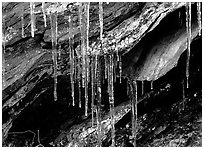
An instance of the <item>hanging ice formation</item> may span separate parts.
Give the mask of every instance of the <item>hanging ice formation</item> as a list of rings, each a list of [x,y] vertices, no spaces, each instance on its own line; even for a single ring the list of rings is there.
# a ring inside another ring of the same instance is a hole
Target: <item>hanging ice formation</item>
[[[81,36],[81,45],[82,63],[82,87],[85,88],[85,116],[89,115],[88,114],[88,85],[89,77],[88,79],[89,69],[89,60],[88,56],[89,42],[88,33],[89,35],[89,2],[85,2],[83,3],[79,3],[79,20]]]
[[[151,90],[153,90],[153,79],[151,82]]]
[[[132,124],[132,128],[133,144],[135,148],[136,146],[136,137],[137,131],[136,127],[137,123],[137,84],[136,80],[132,80],[134,81],[128,79],[128,96],[131,100],[131,109],[132,113],[131,120]]]
[[[197,17],[199,29],[199,36],[201,36],[202,25],[201,18],[201,2],[197,2]]]
[[[34,37],[35,27],[35,16],[34,12],[35,6],[34,2],[30,2],[30,8],[31,22],[31,36]]]
[[[136,147],[136,142],[137,128],[137,83],[135,79],[132,83],[133,83],[133,91],[132,95],[133,93],[132,100],[132,128],[133,142],[134,147]]]
[[[90,3],[88,3],[90,2],[86,3],[85,7],[86,23],[86,40],[85,44],[86,42],[86,46],[85,50],[86,48],[85,63],[85,74],[86,72],[85,77],[85,116],[89,115],[88,114],[88,79],[89,75],[88,77],[89,71],[89,62],[88,53],[87,55],[89,48],[89,7]]]
[[[190,51],[191,35],[191,2],[187,2],[186,7],[186,21],[187,37],[187,52],[186,67],[186,76],[187,84],[187,88],[189,88],[189,67],[190,55]]]
[[[121,84],[122,72],[122,65],[121,54],[119,57],[119,72],[120,82]]]
[[[143,96],[144,92],[144,81],[142,79],[141,84],[142,82],[142,86],[141,89],[142,87],[141,91],[142,89],[141,93]]]
[[[96,116],[97,118],[95,119],[97,119],[98,135],[98,146],[101,146],[102,145],[101,138],[101,130],[102,132],[101,125],[101,66],[100,61],[98,56],[96,54],[95,58],[96,64],[95,68],[96,70],[96,81],[97,97],[97,109],[96,107],[97,112]]]
[[[95,82],[93,78],[93,80],[96,84],[96,89],[97,91],[96,90],[97,97],[96,95],[97,99],[96,97],[97,100],[96,115],[98,134],[98,146],[100,147],[102,146],[101,135],[101,130],[102,132],[101,127],[101,77],[102,79],[101,74],[102,76],[101,69],[101,63],[99,59],[99,57],[96,52],[96,54],[94,56],[95,60],[93,61],[94,63],[92,64],[96,66],[93,66],[95,70],[94,69],[92,76],[93,74],[96,79]],[[100,31],[100,35],[101,51],[103,47],[102,42],[103,38],[102,40],[103,30],[103,11],[102,2],[99,2],[99,17]],[[92,85],[94,91],[94,84],[93,86]],[[93,97],[94,99],[94,95],[92,95]],[[94,110],[94,109],[95,108],[91,109]],[[94,100],[93,98],[92,100]]]
[[[52,56],[54,67],[53,66],[54,72],[54,101],[57,101],[57,14],[55,13],[51,13],[50,16],[51,33],[52,43]]]
[[[91,99],[91,104],[92,118],[92,128],[94,124],[94,114],[95,108],[94,104],[95,98],[95,71],[94,73],[95,67],[94,68],[95,64],[95,60],[94,62],[95,58],[93,55],[91,58],[91,96],[92,94]]]
[[[45,2],[42,2],[42,9],[44,22],[44,27],[47,27],[46,18],[46,13]]]
[[[68,17],[69,27],[69,39],[68,37],[69,43],[69,58],[70,62],[69,60],[70,64],[70,74],[71,88],[72,104],[72,106],[75,106],[75,98],[74,94],[75,96],[74,83],[74,71],[75,71],[74,67],[75,69],[74,56],[73,42],[74,38],[73,39],[71,31],[72,29],[72,25],[71,16]]]
[[[115,145],[115,127],[114,112],[114,84],[113,84],[114,82],[113,75],[114,77],[113,66],[114,68],[113,64],[114,66],[113,59],[113,54],[110,54],[109,57],[109,69],[108,74],[109,80],[108,78],[109,98],[110,109],[111,125],[111,131],[112,145],[110,146],[114,147]]]
[[[81,20],[85,18],[83,16],[84,12],[83,11],[84,7],[84,3],[79,3],[79,22],[80,26],[81,38],[81,46],[82,62],[82,85],[83,89],[85,86],[85,82],[86,78],[85,79],[86,69],[85,65],[86,61],[86,53],[85,44],[85,40],[86,36],[85,35],[85,27],[84,20]],[[82,23],[83,21],[83,25]]]
[[[22,31],[21,29],[22,33],[21,31],[22,37],[23,38],[25,38],[24,31],[24,7],[22,8],[21,17],[21,27]]]

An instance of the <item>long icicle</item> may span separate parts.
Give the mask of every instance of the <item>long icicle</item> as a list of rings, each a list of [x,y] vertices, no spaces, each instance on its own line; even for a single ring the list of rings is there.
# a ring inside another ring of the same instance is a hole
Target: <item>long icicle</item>
[[[52,56],[54,67],[54,101],[57,101],[57,14],[55,13],[51,13],[50,16],[51,33],[52,39]]]
[[[135,128],[135,102],[136,104],[134,97],[133,83],[132,80],[128,80],[129,90],[129,97],[131,100],[131,116],[132,130],[132,136],[134,140],[135,138],[135,130],[134,132]],[[133,144],[135,147],[135,142],[133,139]]]
[[[119,72],[120,82],[121,84],[122,72],[122,62],[121,55],[119,55]]]
[[[86,78],[85,77],[86,73],[86,69],[85,65],[86,61],[86,57],[85,42],[85,38],[86,38],[84,34],[85,30],[85,28],[84,21],[81,20],[85,17],[82,17],[83,13],[84,4],[80,2],[79,5],[79,21],[81,36],[81,45],[82,61],[82,85],[83,89],[85,86],[85,82]],[[83,21],[83,25],[82,23]]]
[[[78,91],[79,97],[78,95],[79,104],[79,108],[81,108],[81,69],[80,65],[81,61],[80,62],[80,58],[79,56],[77,65],[78,71],[77,75],[78,85]]]
[[[75,98],[74,94],[75,96],[74,83],[74,56],[73,41],[75,39],[73,39],[71,31],[72,29],[72,24],[71,17],[70,15],[68,20],[69,24],[69,40],[68,38],[69,42],[70,56],[69,55],[70,59],[70,74],[71,88],[72,104],[72,106],[75,106]]]
[[[88,69],[88,54],[89,40],[88,35],[89,37],[88,33],[89,35],[89,4],[90,6],[89,2],[87,3],[85,3],[85,7],[86,23],[86,34],[85,39],[86,37],[86,41],[85,44],[86,42],[85,55],[85,116],[89,115],[88,114],[88,78],[87,80],[88,76],[87,75],[88,71],[87,73]]]
[[[34,37],[35,27],[35,16],[34,12],[35,6],[34,2],[30,2],[30,8],[31,22],[31,36]]]
[[[187,88],[189,88],[189,67],[190,55],[190,51],[191,35],[191,2],[187,2],[186,7],[186,20],[187,36],[187,52],[186,67],[186,76],[187,84]]]
[[[197,17],[199,29],[199,36],[201,36],[202,25],[201,18],[201,2],[197,2]]]
[[[145,94],[144,93],[144,81],[142,79],[141,84],[142,82],[142,86],[141,89],[142,87],[141,91],[142,89],[141,93],[142,91],[141,95]]]
[[[100,77],[101,73],[100,66],[101,68],[100,62],[97,54],[95,57],[95,72],[97,73],[95,73],[97,81],[96,80],[97,88],[97,96],[98,100],[97,105],[97,120],[98,136],[98,146],[100,147],[102,146],[101,137],[101,82]],[[102,40],[103,28],[103,11],[102,2],[99,2],[99,15],[100,31],[100,35],[101,45],[101,49],[103,48],[102,46],[102,42],[103,38]]]
[[[44,22],[44,27],[47,27],[46,18],[46,13],[45,2],[42,2],[42,9]]]
[[[133,81],[133,94],[132,98],[133,96],[132,102],[132,106],[134,111],[133,112],[132,122],[133,126],[132,128],[133,140],[133,144],[135,148],[136,146],[136,142],[137,128],[137,82],[135,81]]]
[[[97,65],[95,69],[97,69],[96,78],[96,80],[97,84],[96,82],[97,88],[97,102],[98,100],[97,105],[97,119],[98,119],[97,123],[98,131],[98,145],[100,148],[102,144],[101,139],[101,130],[102,132],[101,125],[101,77],[100,79],[101,75],[101,66],[100,61],[98,56],[96,54],[96,60],[95,60]]]
[[[92,98],[91,103],[92,117],[92,128],[94,124],[94,111],[95,111],[94,107],[95,95],[95,75],[94,71],[95,67],[94,69],[95,64],[95,60],[94,62],[95,58],[93,54],[91,61],[91,88]]]
[[[109,80],[109,84],[107,85],[111,86],[108,88],[110,89],[109,96],[110,112],[111,122],[111,131],[112,145],[110,146],[114,147],[115,145],[115,127],[114,112],[114,83],[113,85],[114,81],[114,77],[113,79],[114,74],[112,73],[114,73],[113,70],[113,56],[112,54],[108,55],[110,56],[109,61],[110,59],[110,63],[109,68],[110,66],[109,73],[110,78]]]

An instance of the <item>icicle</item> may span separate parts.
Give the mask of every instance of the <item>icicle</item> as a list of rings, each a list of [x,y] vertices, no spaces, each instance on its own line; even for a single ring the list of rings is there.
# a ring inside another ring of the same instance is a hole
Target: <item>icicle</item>
[[[81,108],[81,82],[79,80],[79,87],[78,85],[79,95],[79,108]]]
[[[81,61],[80,62],[80,57],[78,57],[77,70],[78,70],[77,77],[78,82],[77,80],[78,84],[78,91],[79,97],[78,95],[79,104],[79,108],[81,108],[81,69],[80,65]]]
[[[144,93],[144,81],[143,80],[141,81],[142,85],[142,90],[141,88],[142,92],[141,90],[142,94],[141,92],[142,96]]]
[[[44,22],[44,27],[47,27],[46,18],[46,13],[45,2],[42,2],[42,9]]]
[[[61,45],[59,45],[58,52],[58,60],[61,60],[61,52],[62,48],[61,50]]]
[[[81,16],[83,15],[83,13],[84,5],[86,4],[80,3],[79,4],[79,21],[81,36],[81,45],[82,61],[82,87],[85,88],[85,83],[86,77],[85,79],[86,73],[86,52],[85,45],[86,47],[85,43],[86,35],[85,35],[86,33],[85,28],[86,24],[84,24],[84,22],[86,22],[81,20],[86,18]],[[83,25],[82,23],[83,22]]]
[[[104,55],[105,66],[104,71],[105,69],[105,79],[107,79],[107,57],[105,53]]]
[[[22,30],[21,29],[22,33],[22,38],[25,38],[24,31],[24,7],[22,8],[21,17],[21,28]]]
[[[94,107],[95,93],[95,75],[94,68],[95,64],[94,59],[95,59],[93,55],[92,57],[91,66],[91,88],[92,98],[91,103],[92,117],[92,128],[94,124]]]
[[[201,2],[197,2],[197,13],[198,19],[197,17],[199,29],[199,36],[201,36],[202,23],[201,20]]]
[[[85,3],[85,14],[87,19],[86,22],[86,34],[85,38],[86,36],[86,40],[85,43],[86,41],[85,56],[85,116],[89,115],[88,114],[87,111],[88,113],[88,83],[87,79],[88,81],[87,76],[88,78],[87,73],[88,67],[88,63],[87,59],[88,61],[88,56],[87,54],[89,46],[89,37],[88,39],[89,33],[89,3]]]
[[[100,37],[101,43],[102,45],[103,35],[103,7],[102,3],[104,2],[99,2],[99,17],[100,31]]]
[[[70,74],[71,88],[72,104],[72,106],[75,106],[75,98],[74,94],[75,96],[74,83],[74,55],[73,42],[74,38],[73,40],[71,32],[72,28],[72,25],[71,16],[68,17],[69,27],[69,39],[68,37],[69,45],[69,51],[70,67]]]
[[[117,74],[116,70],[117,66],[117,61],[118,60],[114,59],[114,83],[116,83],[117,79]]]
[[[35,6],[34,2],[30,2],[30,8],[31,22],[31,36],[34,37],[35,27],[35,17],[34,12]]]
[[[95,63],[99,65],[94,67],[96,68],[94,69],[97,69],[96,77],[97,93],[97,102],[98,100],[97,105],[97,115],[98,123],[97,121],[98,133],[98,146],[100,147],[102,145],[101,138],[101,79],[100,81],[101,77],[100,79],[101,73],[100,66],[100,62],[97,55],[95,56],[96,58]]]
[[[114,112],[114,87],[113,72],[114,74],[113,69],[113,56],[112,54],[108,55],[110,56],[109,61],[110,59],[109,70],[109,76],[110,78],[108,84],[110,90],[109,95],[110,112],[111,122],[111,131],[112,145],[110,146],[114,147],[115,145],[115,127]]]
[[[137,82],[135,81],[133,81],[133,86],[132,95],[133,93],[132,98],[132,128],[133,142],[134,147],[136,147],[136,142],[137,128]]]
[[[103,2],[99,2],[99,19],[100,33],[100,37],[101,47],[101,51],[103,51]],[[105,79],[107,79],[107,69],[106,66],[107,68],[106,59],[106,54],[104,54],[105,68]]]
[[[50,16],[51,33],[52,43],[52,55],[54,67],[54,101],[57,101],[57,14],[55,13],[51,13]]]
[[[110,76],[111,78],[110,73],[110,57],[111,56],[107,55],[107,80],[108,84],[107,89],[108,94],[110,94],[110,84],[109,86],[110,82],[109,84],[110,80]]]
[[[153,79],[151,82],[151,90],[153,90]]]
[[[189,67],[190,55],[190,51],[191,35],[191,2],[188,2],[186,6],[186,20],[187,36],[187,53],[186,68],[186,74],[187,84],[187,88],[189,88],[189,80],[188,82],[189,76]]]
[[[121,84],[122,72],[122,65],[121,54],[119,57],[119,72],[120,82]]]

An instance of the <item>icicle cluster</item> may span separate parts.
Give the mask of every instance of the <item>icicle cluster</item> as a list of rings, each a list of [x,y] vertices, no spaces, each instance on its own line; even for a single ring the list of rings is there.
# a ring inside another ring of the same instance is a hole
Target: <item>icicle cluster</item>
[[[186,21],[187,37],[187,52],[186,67],[186,75],[187,85],[187,89],[189,86],[189,81],[188,83],[189,77],[189,67],[190,55],[190,51],[191,35],[191,2],[187,2],[186,7]]]
[[[80,44],[79,48],[74,48],[74,35],[72,32],[73,28],[72,15],[70,14],[68,18],[68,27],[69,35],[68,40],[69,46],[68,50],[69,56],[70,75],[71,89],[72,104],[74,107],[78,98],[78,105],[81,109],[82,105],[82,100],[86,101],[85,102],[85,116],[88,116],[89,108],[89,83],[91,90],[91,108],[92,122],[92,126],[96,125],[98,130],[98,146],[102,146],[102,142],[101,105],[102,100],[101,96],[102,92],[102,85],[106,80],[108,85],[107,90],[109,97],[110,112],[111,124],[111,134],[112,146],[115,146],[115,138],[114,99],[114,83],[116,80],[117,74],[119,74],[120,82],[122,82],[121,78],[122,74],[122,63],[121,54],[120,56],[117,49],[117,54],[114,54],[114,47],[111,47],[113,51],[104,52],[103,45],[103,3],[99,1],[99,16],[100,38],[101,48],[98,50],[90,49],[89,44],[89,11],[90,3],[86,2],[78,3],[78,14],[80,31],[81,37]],[[47,25],[46,14],[47,12],[50,18],[51,33],[52,45],[52,53],[54,76],[54,100],[57,101],[57,70],[58,66],[57,61],[58,56],[57,41],[57,13],[54,9],[46,12],[45,4],[46,3],[42,2],[42,10],[44,22],[44,27],[48,26]],[[31,34],[34,38],[35,25],[35,21],[34,10],[35,6],[34,3],[30,3],[31,25]],[[82,97],[82,90],[85,94],[83,99]],[[78,97],[75,97],[75,92],[78,92]],[[99,54],[104,53],[104,57]]]

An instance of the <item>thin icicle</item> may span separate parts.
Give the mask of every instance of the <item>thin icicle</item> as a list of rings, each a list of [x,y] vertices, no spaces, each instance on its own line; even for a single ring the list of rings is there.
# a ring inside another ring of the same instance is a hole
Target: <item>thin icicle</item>
[[[136,147],[136,142],[137,128],[137,82],[135,81],[133,81],[133,91],[132,95],[133,93],[132,98],[132,128],[133,142],[134,147]]]
[[[71,16],[68,17],[69,27],[69,39],[68,37],[69,45],[69,52],[70,68],[70,74],[71,88],[72,104],[72,106],[75,106],[75,98],[74,94],[75,96],[74,81],[74,55],[73,42],[74,38],[73,40],[71,32],[72,28],[72,25]]]
[[[119,72],[120,82],[121,84],[122,72],[122,65],[121,54],[119,57]]]
[[[117,65],[117,61],[115,57],[114,60],[114,83],[116,83],[117,79],[117,71],[116,73]]]
[[[141,92],[142,96],[144,93],[144,81],[143,80],[141,81],[142,85],[142,90],[141,88],[142,92],[141,90],[142,94]]]
[[[51,13],[50,16],[51,33],[52,43],[52,56],[54,67],[54,101],[57,101],[57,14],[55,13]]]
[[[202,25],[201,18],[201,2],[197,2],[197,17],[199,29],[199,36],[201,36]]]
[[[95,64],[94,60],[95,60],[94,56],[92,56],[91,65],[91,88],[92,98],[91,103],[92,117],[92,128],[94,124],[94,111],[95,111],[94,107],[95,93],[95,75],[94,68]]]
[[[21,27],[22,31],[21,29],[22,33],[21,31],[22,37],[23,38],[25,38],[24,31],[24,7],[22,8],[21,17]]]
[[[102,6],[103,2],[99,2],[99,17],[100,31],[100,37],[101,43],[102,45],[103,35],[103,4]]]
[[[151,82],[151,90],[153,90],[153,79]]]
[[[80,57],[78,57],[77,68],[78,72],[77,70],[77,75],[78,89],[78,94],[79,96],[78,95],[79,104],[79,108],[81,108],[81,70],[80,63],[81,65]]]
[[[86,37],[85,33],[86,34],[85,30],[85,26],[86,26],[84,23],[84,21],[81,20],[85,18],[86,17],[82,17],[83,13],[84,5],[86,4],[82,3],[79,3],[79,21],[81,36],[81,45],[82,61],[82,85],[83,89],[85,86],[85,82],[86,78],[85,79],[86,73],[86,52],[85,45],[86,47],[85,42]],[[83,22],[83,24],[81,23]]]
[[[87,72],[89,68],[88,67],[88,54],[87,54],[89,46],[89,36],[88,38],[89,34],[89,5],[90,5],[89,3],[85,3],[85,8],[86,24],[86,34],[85,38],[86,38],[85,44],[86,42],[85,55],[85,116],[88,116],[88,78],[87,73],[89,72]]]
[[[5,33],[6,29],[5,23],[5,19],[6,18],[2,17],[2,33],[3,39],[2,37],[3,41],[3,54],[6,53],[6,31]],[[3,55],[2,54],[2,56],[3,56]],[[3,60],[4,60],[4,59],[3,58]]]
[[[35,27],[35,16],[34,12],[35,6],[34,2],[30,2],[30,8],[31,22],[31,36],[34,37]]]
[[[98,146],[100,147],[102,145],[101,138],[101,79],[100,81],[101,77],[100,79],[101,75],[101,70],[100,66],[101,68],[100,62],[97,55],[95,56],[96,58],[95,63],[99,65],[94,67],[96,68],[94,69],[98,69],[96,70],[97,74],[96,72],[96,77],[97,93],[97,116],[98,122],[97,120],[98,135]]]
[[[81,108],[81,80],[79,78],[78,83],[79,98],[79,108]]]
[[[105,66],[104,70],[105,68],[105,79],[107,79],[107,57],[105,53],[104,55]]]
[[[62,51],[61,45],[59,45],[58,50],[58,60],[61,60],[61,49]]]
[[[187,88],[189,88],[189,67],[190,55],[190,51],[191,35],[191,2],[187,2],[186,7],[186,20],[187,36],[187,52],[186,67],[186,76],[187,84]]]
[[[42,2],[42,9],[44,22],[44,27],[47,27],[46,18],[46,13],[45,2]]]
[[[109,65],[110,69],[109,70],[109,74],[110,78],[108,84],[110,90],[109,95],[110,112],[111,122],[111,131],[112,145],[110,146],[114,147],[115,145],[115,127],[114,112],[114,86],[113,82],[114,84],[113,74],[114,76],[113,72],[114,74],[113,69],[113,56],[112,54],[108,55],[110,56],[109,61],[110,59],[110,63]]]

